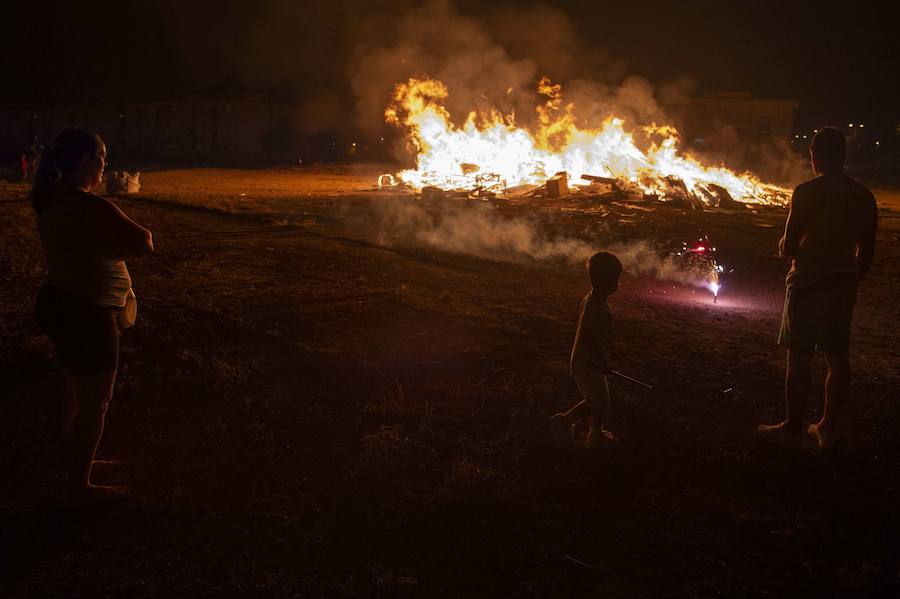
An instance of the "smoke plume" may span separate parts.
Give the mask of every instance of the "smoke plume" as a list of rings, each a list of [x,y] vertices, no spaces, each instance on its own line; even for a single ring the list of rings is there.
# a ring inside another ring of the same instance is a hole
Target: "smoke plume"
[[[706,286],[712,275],[709,265],[681,261],[677,254],[655,247],[647,241],[615,241],[605,225],[582,231],[581,238],[550,235],[546,221],[517,216],[505,216],[489,204],[456,200],[427,207],[419,202],[399,199],[377,203],[382,214],[378,240],[382,245],[398,247],[420,247],[489,259],[519,263],[528,261],[582,263],[597,251],[607,251],[617,255],[627,273],[701,287]]]
[[[595,126],[612,113],[619,114],[633,124],[662,120],[663,112],[656,100],[650,83],[638,77],[623,78],[625,71],[623,63],[592,47],[580,36],[570,17],[551,7],[499,7],[478,19],[459,12],[449,0],[435,0],[398,18],[385,42],[361,44],[350,61],[349,76],[356,95],[359,124],[365,131],[384,128],[384,110],[393,86],[410,78],[426,76],[444,81],[450,92],[446,106],[454,120],[461,122],[469,112],[497,109],[506,114],[515,114],[519,124],[529,125],[541,100],[536,91],[536,83],[542,75],[563,84],[565,103],[575,103],[575,116],[585,124]]]
[[[807,157],[802,154],[798,154],[787,139],[748,140],[731,125],[719,125],[713,134],[705,136],[704,148],[690,147],[690,153],[709,163],[721,162],[735,171],[750,171],[765,180],[779,185],[791,186],[812,175]]]

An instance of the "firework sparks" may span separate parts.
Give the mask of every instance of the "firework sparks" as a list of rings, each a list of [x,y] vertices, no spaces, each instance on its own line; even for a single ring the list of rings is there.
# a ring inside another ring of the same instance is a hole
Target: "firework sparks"
[[[685,271],[692,274],[696,281],[695,285],[708,289],[712,292],[714,303],[717,303],[718,294],[722,286],[720,277],[725,271],[725,267],[717,262],[716,258],[717,248],[705,234],[692,243],[682,242],[682,248],[676,255],[679,259]]]

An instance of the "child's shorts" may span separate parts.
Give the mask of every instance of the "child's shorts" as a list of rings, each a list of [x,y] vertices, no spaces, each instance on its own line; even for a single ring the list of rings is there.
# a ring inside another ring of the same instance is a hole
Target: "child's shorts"
[[[842,274],[828,277],[808,287],[796,288],[791,287],[787,289],[779,338],[779,344],[793,352],[800,354],[813,354],[816,350],[831,353],[847,353],[849,349],[851,323],[857,295],[857,280],[853,274]]]
[[[596,369],[585,368],[576,370],[573,373],[577,385],[588,406],[592,411],[602,412],[608,409],[610,397],[607,378],[600,370]]]

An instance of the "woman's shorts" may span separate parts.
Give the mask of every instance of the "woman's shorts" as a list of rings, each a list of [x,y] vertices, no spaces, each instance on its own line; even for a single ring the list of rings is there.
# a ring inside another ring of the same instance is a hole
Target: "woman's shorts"
[[[856,300],[858,282],[853,274],[842,274],[828,277],[808,287],[787,289],[779,340],[779,344],[798,354],[813,354],[816,350],[831,353],[847,353],[849,349],[851,323]]]
[[[94,375],[107,373],[117,370],[119,349],[119,331],[116,319],[117,310],[92,304],[74,295],[49,284],[45,284],[38,293],[35,312],[38,324],[51,340],[55,346],[58,357],[62,365],[80,375]]]

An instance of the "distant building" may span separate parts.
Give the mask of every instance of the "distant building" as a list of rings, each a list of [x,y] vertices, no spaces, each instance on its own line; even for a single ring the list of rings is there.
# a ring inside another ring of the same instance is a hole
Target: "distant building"
[[[245,94],[219,97],[193,97],[156,101],[142,101],[67,107],[12,107],[0,110],[0,147],[6,155],[15,154],[35,144],[50,146],[60,131],[72,127],[84,127],[98,132],[108,145],[111,155],[137,160],[242,162],[254,162],[284,158],[285,154],[295,153],[300,143],[301,112],[298,106],[274,103],[256,95]]]
[[[794,130],[795,114],[800,102],[789,100],[774,100],[753,98],[749,93],[733,92],[717,92],[694,98],[669,108],[682,119],[683,133],[689,143],[700,145],[708,140],[719,139],[726,130],[738,139],[759,141],[772,140],[790,140]]]

